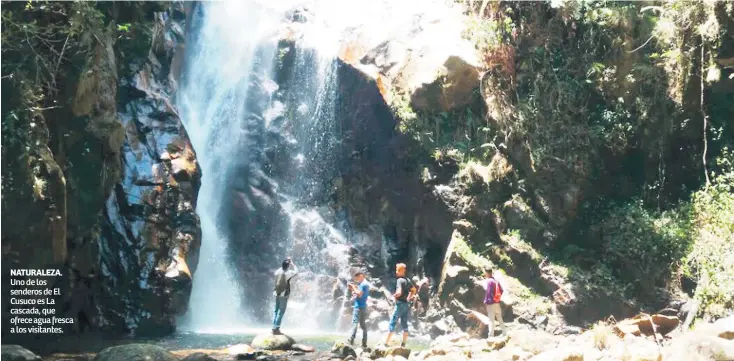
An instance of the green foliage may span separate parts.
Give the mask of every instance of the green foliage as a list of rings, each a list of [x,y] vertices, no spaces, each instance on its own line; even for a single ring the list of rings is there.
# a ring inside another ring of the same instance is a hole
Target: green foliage
[[[56,99],[68,87],[75,72],[70,69],[86,47],[82,42],[88,42],[101,25],[101,14],[95,11],[94,3],[82,2],[30,2],[25,3],[15,2],[3,3],[2,10],[2,126],[2,158],[8,160],[2,168],[2,192],[14,192],[19,196],[29,189],[36,199],[44,199],[45,186],[40,165],[49,137],[45,115],[49,111],[64,107]],[[3,197],[3,202],[9,202],[9,197]]]
[[[691,245],[691,235],[686,219],[676,212],[655,212],[645,209],[641,201],[636,201],[615,208],[605,216],[599,228],[603,245],[603,258],[605,262],[612,266],[619,278],[628,282],[634,282],[637,287],[636,291],[643,292],[653,286],[664,286],[674,268],[680,265],[680,261],[689,252]]]
[[[702,301],[705,315],[720,315],[734,308],[734,174],[731,167],[732,155],[724,150],[734,144],[732,70],[721,64],[731,57],[734,16],[734,4],[714,1],[624,2],[570,0],[541,3],[467,1],[469,21],[464,35],[473,41],[484,63],[480,96],[487,106],[481,111],[472,108],[472,117],[489,132],[466,131],[467,117],[459,112],[443,114],[421,114],[412,110],[406,100],[395,112],[406,121],[404,130],[441,157],[451,148],[463,171],[475,168],[471,163],[485,164],[483,149],[494,150],[504,144],[528,191],[562,195],[571,182],[586,188],[583,192],[589,205],[570,217],[577,219],[563,253],[554,249],[553,263],[565,269],[568,277],[592,292],[609,292],[643,300],[659,287],[677,288],[681,269],[698,282],[696,297]],[[710,184],[691,194],[704,183],[704,159],[714,172]],[[521,245],[521,230],[503,235],[504,241]],[[509,257],[490,248],[493,258],[510,265]],[[558,208],[543,215],[557,222]]]
[[[718,161],[722,171],[714,176],[712,184],[693,194],[690,209],[691,222],[694,230],[695,243],[691,251],[685,259],[685,271],[696,279],[698,285],[694,295],[702,302],[701,312],[706,315],[717,317],[725,316],[728,311],[734,310],[734,154],[726,150]]]
[[[119,24],[117,25],[117,29],[119,32],[128,33],[130,32],[131,23],[127,23],[125,24]]]
[[[662,212],[649,210],[639,201],[612,207],[600,215],[598,223],[591,226],[591,235],[598,234],[603,246],[595,251],[574,246],[567,253],[571,259],[581,252],[595,252],[597,260],[593,269],[602,270],[590,284],[613,283],[624,286],[626,294],[630,297],[647,295],[654,286],[676,287],[679,270],[696,281],[697,285],[694,296],[701,301],[701,314],[706,317],[722,317],[734,308],[734,229],[734,157],[731,152],[725,150],[718,160],[720,171],[712,176],[712,183],[693,194],[690,201],[681,203],[672,209]],[[604,274],[614,275],[610,280]]]
[[[427,154],[434,155],[446,152],[452,153],[454,157],[461,162],[468,162],[472,160],[488,160],[494,152],[492,140],[496,135],[482,116],[482,112],[471,105],[447,112],[422,112],[413,110],[406,95],[396,95],[392,100],[391,107],[396,117],[400,120],[399,127],[400,132],[410,136],[420,144]],[[473,105],[477,104],[476,100]]]
[[[68,78],[77,73],[68,69],[79,66],[78,55],[84,52],[91,42],[103,28],[103,14],[98,11],[93,2],[48,2],[38,3],[29,1],[25,4],[19,3],[3,3],[2,14],[2,39],[3,121],[3,144],[22,144],[21,149],[34,146],[32,136],[33,128],[42,126],[36,122],[44,111],[62,107],[54,98],[75,80]]]
[[[100,44],[107,46],[115,43],[111,37],[117,35],[117,50],[121,52],[129,50],[130,54],[142,59],[150,48],[150,36],[142,37],[138,33],[149,34],[151,26],[136,26],[142,21],[151,17],[145,15],[145,9],[150,3],[124,4],[120,3],[85,1],[51,2],[30,1],[26,2],[2,2],[2,77],[2,158],[8,160],[2,168],[2,191],[26,194],[31,191],[36,199],[43,199],[45,187],[43,176],[48,164],[66,161],[62,166],[67,171],[71,165],[68,151],[58,151],[72,138],[62,138],[60,133],[72,136],[78,132],[71,130],[74,118],[70,108],[76,93],[80,75]],[[118,63],[126,66],[132,61],[123,57]],[[120,14],[125,14],[121,25],[114,24]],[[7,197],[3,197],[3,202],[13,202]]]
[[[507,7],[502,10],[506,16],[495,18],[487,18],[479,14],[474,15],[469,17],[469,21],[465,30],[463,36],[473,42],[477,50],[482,54],[488,54],[509,40],[513,34],[517,33],[516,25],[509,16],[513,14],[513,8]]]

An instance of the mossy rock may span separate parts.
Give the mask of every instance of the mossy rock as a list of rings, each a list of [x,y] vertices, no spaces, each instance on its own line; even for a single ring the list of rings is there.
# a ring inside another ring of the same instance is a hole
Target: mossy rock
[[[177,357],[163,348],[155,345],[147,344],[129,344],[127,345],[115,346],[104,349],[94,358],[94,361],[178,361]]]
[[[255,337],[251,344],[252,348],[267,350],[289,350],[295,343],[294,339],[286,335],[282,335],[262,334]]]
[[[331,353],[343,359],[344,359],[350,356],[356,357],[357,354],[353,347],[348,344],[344,342],[336,342],[331,349]]]

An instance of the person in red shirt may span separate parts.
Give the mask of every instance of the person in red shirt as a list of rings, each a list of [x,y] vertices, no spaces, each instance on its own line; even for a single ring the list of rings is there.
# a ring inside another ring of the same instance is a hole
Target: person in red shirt
[[[503,292],[503,289],[500,283],[494,278],[492,269],[486,269],[484,273],[485,277],[488,281],[486,295],[485,294],[484,304],[486,305],[489,321],[488,337],[494,337],[494,331],[495,321],[498,321],[501,329],[502,335],[506,335],[506,327],[503,321],[500,303],[501,296]]]

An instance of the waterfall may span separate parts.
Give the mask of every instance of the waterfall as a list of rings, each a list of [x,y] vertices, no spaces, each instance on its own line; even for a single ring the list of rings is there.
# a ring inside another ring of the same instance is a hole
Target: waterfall
[[[228,328],[243,328],[249,321],[242,311],[241,293],[233,271],[227,261],[228,243],[226,226],[220,217],[223,209],[232,202],[228,190],[232,175],[241,165],[249,162],[249,154],[237,154],[237,145],[248,140],[248,130],[243,121],[251,110],[247,108],[247,96],[252,76],[269,76],[273,48],[263,48],[262,40],[279,20],[278,14],[249,1],[226,2],[202,2],[192,17],[194,33],[187,53],[185,73],[177,101],[181,116],[202,167],[202,185],[198,195],[197,212],[201,218],[202,241],[199,263],[194,278],[189,310],[180,322],[180,329],[201,332],[221,332]]]
[[[200,217],[203,237],[198,269],[195,273],[189,311],[179,322],[179,330],[209,333],[236,332],[260,324],[249,316],[248,305],[257,300],[247,300],[242,291],[249,281],[235,269],[237,262],[232,262],[231,245],[236,242],[225,218],[232,200],[232,188],[249,188],[251,198],[262,195],[258,188],[260,182],[272,182],[279,190],[275,198],[287,219],[288,229],[285,243],[274,236],[265,241],[278,245],[277,250],[284,254],[291,252],[302,270],[320,273],[324,265],[314,260],[327,258],[337,261],[339,269],[343,269],[346,261],[345,241],[341,233],[325,221],[311,205],[323,183],[328,180],[335,168],[332,150],[335,140],[333,116],[336,68],[335,51],[297,51],[288,81],[288,88],[277,95],[278,85],[274,83],[273,65],[278,58],[277,31],[289,7],[274,8],[266,1],[228,1],[224,2],[202,2],[192,17],[192,40],[187,53],[185,73],[177,101],[182,119],[197,153],[203,175],[197,211]],[[262,150],[264,133],[275,130],[285,133],[282,117],[287,110],[291,114],[286,122],[291,128],[297,151],[291,155],[295,166],[274,179],[264,172]],[[308,323],[308,319],[288,317],[283,325]],[[250,172],[243,185],[235,185],[242,172]],[[308,250],[293,250],[294,243],[308,244]],[[312,297],[300,297],[310,305],[320,303]],[[245,197],[244,202],[252,211],[254,200]],[[306,38],[315,39],[326,34],[312,33]],[[256,292],[260,298],[269,298],[269,293]],[[250,282],[273,282],[265,277]],[[298,308],[298,302],[291,302],[291,308]],[[257,96],[264,91],[269,99]],[[270,288],[259,285],[264,291]]]
[[[202,186],[199,192],[197,211],[201,220],[202,244],[188,312],[179,322],[179,330],[216,333],[231,332],[254,326],[264,326],[272,312],[272,273],[285,255],[291,256],[303,272],[292,294],[283,328],[306,326],[331,330],[345,309],[345,300],[327,299],[340,278],[348,277],[351,237],[358,237],[350,227],[345,212],[333,199],[340,168],[346,157],[341,124],[337,119],[338,77],[337,54],[346,39],[357,37],[368,47],[374,47],[391,33],[407,33],[414,24],[414,9],[423,5],[423,0],[388,1],[384,0],[326,0],[300,4],[295,1],[235,0],[198,3],[192,16],[184,72],[177,100],[178,108],[202,168]],[[293,48],[282,47],[283,36],[296,28]],[[290,61],[286,67],[282,59],[289,56]]]

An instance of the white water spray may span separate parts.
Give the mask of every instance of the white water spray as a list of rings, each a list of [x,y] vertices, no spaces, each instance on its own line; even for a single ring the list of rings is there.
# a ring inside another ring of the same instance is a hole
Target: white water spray
[[[325,220],[313,205],[314,192],[335,173],[335,164],[331,164],[334,136],[332,130],[337,83],[336,57],[344,43],[357,38],[370,49],[386,38],[400,38],[414,27],[416,10],[440,9],[421,21],[430,21],[440,14],[441,0],[322,0],[315,1],[268,0],[230,0],[199,3],[202,14],[191,35],[194,39],[187,44],[186,72],[176,102],[202,168],[202,186],[199,190],[197,212],[200,217],[203,237],[198,267],[195,273],[189,311],[179,322],[179,330],[209,333],[240,332],[254,325],[246,316],[241,293],[228,262],[228,234],[225,220],[220,219],[223,209],[231,205],[230,182],[237,166],[248,162],[248,154],[242,154],[242,143],[249,135],[243,121],[253,109],[247,109],[248,88],[253,78],[272,79],[271,67],[277,57],[276,42],[286,12],[304,2],[310,16],[303,26],[293,71],[291,89],[294,95],[287,106],[300,118],[293,123],[300,148],[293,157],[306,174],[278,193],[281,205],[290,220],[289,252],[295,252],[298,247],[306,250],[299,255],[312,271],[322,273],[324,263],[342,273],[347,265],[347,244],[352,242]],[[290,302],[292,310],[284,319],[284,327],[296,327],[312,322],[323,302],[311,296],[325,293],[320,291],[302,298],[303,312],[297,312],[298,301]],[[272,95],[279,89],[266,87],[271,96],[271,106],[260,113],[266,129],[272,121],[287,110],[283,103],[272,102]],[[312,288],[323,287],[315,277]],[[346,307],[342,303],[340,316]]]
[[[240,292],[227,263],[227,247],[228,243],[222,221],[218,217],[222,208],[229,205],[231,201],[227,193],[229,177],[240,155],[235,154],[236,145],[246,136],[242,121],[246,115],[245,102],[250,78],[254,73],[267,74],[270,70],[266,62],[258,63],[257,54],[262,51],[262,41],[279,21],[278,14],[249,1],[232,1],[228,2],[203,2],[200,28],[187,60],[187,70],[177,101],[182,119],[190,137],[202,169],[202,186],[199,192],[197,211],[201,220],[202,244],[198,266],[195,275],[188,313],[180,320],[179,329],[200,332],[221,332],[229,328],[243,328],[248,322],[243,312]]]

